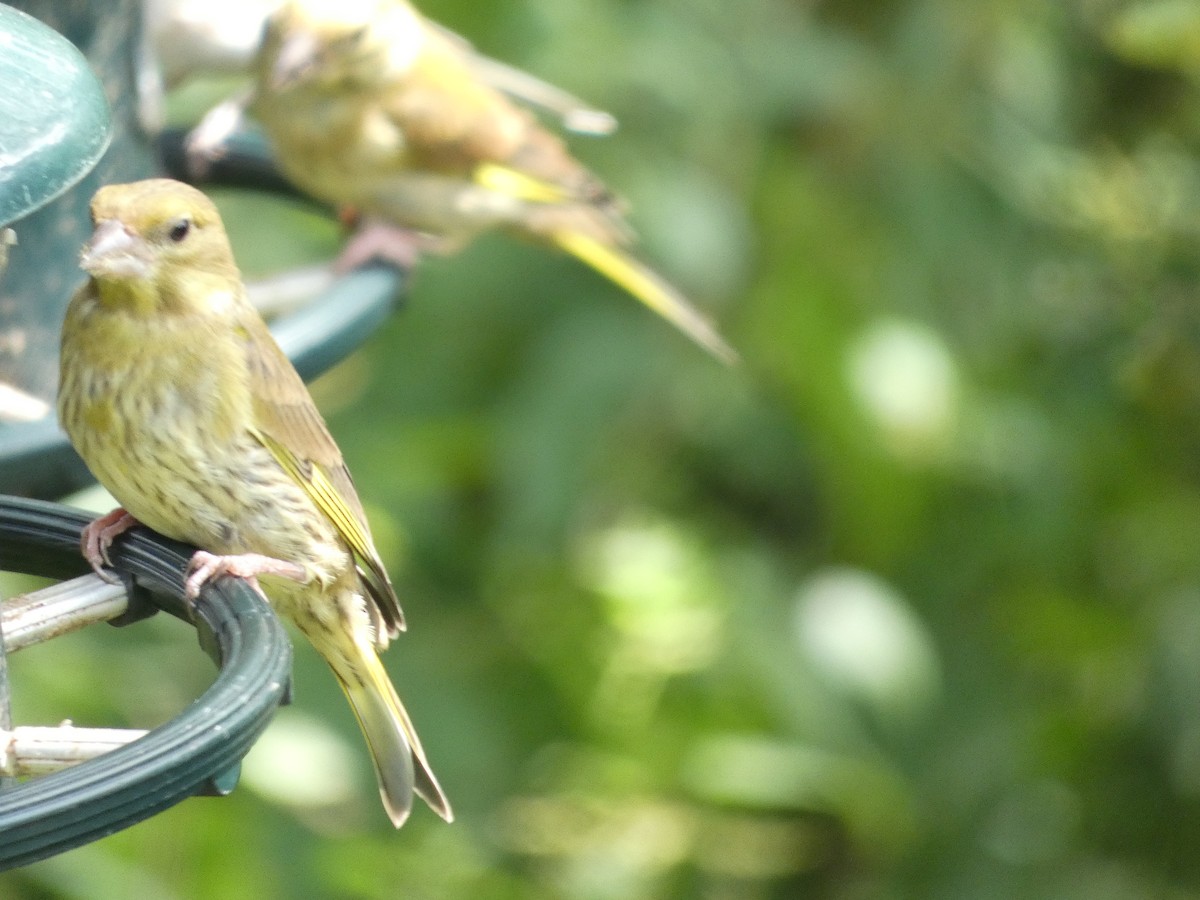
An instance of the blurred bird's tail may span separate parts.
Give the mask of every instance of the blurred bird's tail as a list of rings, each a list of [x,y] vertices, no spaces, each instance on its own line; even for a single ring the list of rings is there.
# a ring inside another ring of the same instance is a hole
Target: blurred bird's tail
[[[376,771],[383,804],[394,826],[399,828],[411,812],[413,792],[421,796],[438,815],[448,822],[454,820],[451,807],[429,765],[415,729],[382,664],[372,648],[356,643],[360,652],[354,660],[326,657],[354,711],[366,740]]]
[[[737,353],[720,335],[710,323],[680,292],[654,271],[622,250],[579,232],[555,231],[550,237],[555,245],[583,262],[622,288],[675,326],[699,345],[727,364],[735,364],[739,358]]]

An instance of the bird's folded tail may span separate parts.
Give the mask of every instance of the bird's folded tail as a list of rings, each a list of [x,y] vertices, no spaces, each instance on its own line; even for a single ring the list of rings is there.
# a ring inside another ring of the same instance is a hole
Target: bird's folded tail
[[[576,231],[558,231],[549,236],[555,245],[583,262],[619,286],[676,327],[699,345],[727,364],[735,364],[739,358],[738,354],[721,336],[704,316],[674,287],[661,276],[623,250]]]
[[[674,325],[699,345],[727,364],[735,364],[739,358],[737,353],[720,335],[706,318],[673,286],[661,276],[616,245],[632,236],[620,215],[619,203],[610,195],[589,197],[586,204],[580,204],[580,197],[557,184],[537,178],[506,165],[484,164],[475,169],[473,179],[478,185],[501,196],[519,199],[535,207],[540,206],[554,214],[546,222],[562,216],[565,211],[583,210],[592,215],[600,214],[612,240],[605,240],[559,222],[558,226],[533,227],[528,215],[521,220],[527,228],[583,262],[616,284]],[[598,181],[592,187],[602,188]]]
[[[394,826],[399,828],[411,813],[413,792],[421,796],[438,815],[448,822],[454,820],[451,807],[430,767],[414,727],[379,659],[371,648],[364,646],[359,658],[354,663],[330,664],[354,711],[366,740],[376,771],[383,804]]]

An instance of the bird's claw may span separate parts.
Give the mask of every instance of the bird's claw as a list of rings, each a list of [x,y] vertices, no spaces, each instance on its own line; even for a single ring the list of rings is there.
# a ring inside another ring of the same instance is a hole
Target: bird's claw
[[[111,571],[93,564],[92,567],[94,573],[103,581],[111,585],[117,585],[122,583],[122,579]]]
[[[116,537],[140,523],[123,508],[119,507],[94,520],[84,527],[81,534],[81,552],[97,576],[109,584],[121,584],[120,578],[104,569],[114,567],[109,553],[109,549]]]
[[[236,557],[228,556],[220,556],[203,551],[197,551],[192,557],[187,567],[185,575],[185,599],[192,602],[197,598],[202,587],[210,581],[222,575],[239,575],[233,562]],[[252,575],[242,575],[253,587],[261,593],[256,578]]]
[[[381,220],[355,216],[353,222],[355,230],[346,243],[334,264],[335,272],[344,273],[372,261],[384,262],[406,272],[413,269],[425,253],[438,252],[442,243],[440,239],[413,229],[395,225]]]
[[[194,602],[204,584],[224,574],[245,579],[260,595],[264,596],[256,577],[261,574],[275,575],[303,583],[307,577],[304,568],[297,564],[258,554],[218,555],[201,550],[195,553],[188,564],[185,576],[185,599]]]

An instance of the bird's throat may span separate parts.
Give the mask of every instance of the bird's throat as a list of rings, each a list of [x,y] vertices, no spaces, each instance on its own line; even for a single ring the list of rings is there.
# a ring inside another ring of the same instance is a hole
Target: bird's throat
[[[151,317],[159,307],[157,286],[147,279],[129,278],[95,278],[94,282],[98,298],[103,307],[111,311],[120,311],[140,317]]]

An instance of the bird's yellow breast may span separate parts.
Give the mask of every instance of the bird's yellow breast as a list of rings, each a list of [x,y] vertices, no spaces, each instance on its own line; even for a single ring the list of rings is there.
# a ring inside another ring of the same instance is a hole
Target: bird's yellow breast
[[[195,543],[210,543],[223,532],[218,519],[229,514],[212,488],[216,472],[229,473],[253,442],[247,428],[250,404],[245,385],[244,362],[228,352],[229,341],[206,340],[203,326],[170,321],[134,319],[123,311],[108,311],[99,304],[76,298],[64,327],[59,408],[60,420],[82,458],[103,485],[139,520],[169,536]]]

